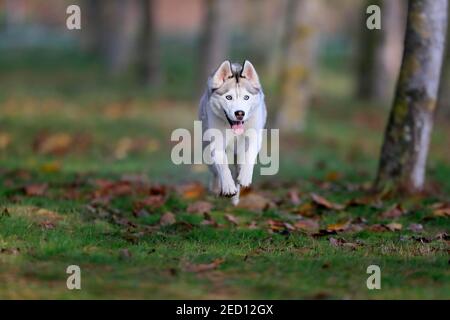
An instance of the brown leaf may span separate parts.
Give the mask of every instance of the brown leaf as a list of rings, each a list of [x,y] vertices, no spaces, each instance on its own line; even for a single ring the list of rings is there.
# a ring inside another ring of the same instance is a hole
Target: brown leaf
[[[317,194],[313,193],[311,193],[311,197],[314,203],[319,207],[325,208],[326,209],[339,210],[343,210],[344,208],[344,206],[339,204],[333,203],[328,200],[325,198]]]
[[[174,224],[176,221],[175,215],[174,214],[170,212],[167,212],[163,214],[160,219],[160,225],[165,226]]]
[[[136,202],[134,205],[135,210],[138,211],[143,208],[147,208],[154,209],[158,208],[164,205],[165,201],[165,197],[163,195],[159,194],[157,195],[151,195],[141,200]]]
[[[25,194],[28,196],[43,196],[47,190],[48,189],[48,185],[44,183],[45,184],[31,184],[24,187]]]
[[[292,211],[296,214],[298,214],[304,217],[310,217],[314,216],[316,212],[316,208],[315,207],[312,203],[309,202],[305,203]]]
[[[402,228],[402,224],[398,223],[390,223],[385,225],[387,229],[388,228],[391,231],[400,231]]]
[[[293,205],[298,205],[302,202],[301,201],[299,197],[298,192],[296,189],[291,189],[293,190],[289,190],[288,195],[290,202]]]
[[[381,214],[381,218],[388,219],[400,217],[406,213],[406,211],[402,206],[401,204],[395,204],[392,206],[386,211]]]
[[[335,182],[341,179],[342,177],[342,173],[335,171],[331,171],[327,173],[325,177],[325,180],[329,182]]]
[[[242,197],[238,205],[239,208],[243,208],[248,210],[255,211],[259,212],[275,206],[268,198],[268,197],[252,192]]]
[[[73,142],[73,137],[67,133],[58,133],[52,134],[42,133],[37,136],[33,144],[35,151],[41,154],[63,155],[68,152]]]
[[[368,231],[377,232],[384,232],[389,230],[384,226],[386,225],[380,224],[373,224],[375,225],[371,225],[368,229],[370,230]]]
[[[450,235],[448,233],[444,232],[441,232],[439,233],[435,236],[436,241],[437,240],[450,240]]]
[[[237,226],[238,224],[239,226],[239,222],[237,218],[237,217],[233,216],[235,215],[229,214],[225,214],[224,216],[227,221]]]
[[[328,225],[326,229],[328,230],[326,231],[331,231],[342,232],[348,230],[351,224],[351,221],[346,221],[344,222],[333,224]]]
[[[308,232],[316,232],[320,229],[319,224],[316,220],[310,219],[303,219],[305,220],[301,220],[295,223],[294,226],[296,229]]]
[[[400,231],[402,228],[402,224],[398,223],[390,223],[388,224],[376,224],[372,225],[367,229],[370,231],[376,232],[395,231]]]
[[[198,273],[212,270],[216,269],[218,266],[224,262],[224,259],[216,259],[210,263],[204,264],[188,264],[185,268],[185,269],[187,272],[191,272]]]
[[[187,212],[193,214],[201,214],[210,213],[213,207],[212,203],[205,201],[196,201],[196,202],[189,204],[188,209],[187,207]]]
[[[360,198],[355,198],[350,200],[346,203],[346,207],[357,206],[368,206],[376,208],[381,208],[383,204],[378,195],[374,196],[375,195],[367,195],[369,196],[358,197]]]
[[[433,216],[438,217],[450,217],[450,204],[448,203],[436,203],[432,205],[431,208],[433,212]]]
[[[197,182],[191,182],[193,183],[186,184],[181,186],[177,188],[178,193],[186,200],[190,200],[197,199],[204,195],[205,191],[204,187],[201,183]]]
[[[270,219],[266,221],[269,226],[269,230],[277,232],[282,231],[287,229],[285,223],[282,221],[274,220]]]
[[[11,137],[8,133],[2,132],[0,132],[0,150],[2,150],[6,149],[11,142]]]

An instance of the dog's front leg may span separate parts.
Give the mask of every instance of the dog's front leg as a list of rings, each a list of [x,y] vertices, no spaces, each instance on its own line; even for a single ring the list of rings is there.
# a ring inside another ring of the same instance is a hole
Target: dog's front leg
[[[225,154],[221,151],[215,152],[214,161],[214,165],[216,169],[220,183],[221,187],[221,195],[226,196],[231,196],[235,195],[238,191],[237,187],[234,181],[230,170],[228,164],[227,158]]]
[[[254,166],[255,165],[258,152],[258,147],[257,149],[258,142],[250,138],[248,141],[248,149],[245,149],[245,140],[242,142],[240,142],[241,145],[237,147],[242,149],[239,150],[245,150],[244,152],[238,152],[238,162],[240,165],[239,173],[237,178],[237,182],[243,187],[249,187],[252,182],[252,178]],[[239,158],[240,155],[243,155],[243,157]]]

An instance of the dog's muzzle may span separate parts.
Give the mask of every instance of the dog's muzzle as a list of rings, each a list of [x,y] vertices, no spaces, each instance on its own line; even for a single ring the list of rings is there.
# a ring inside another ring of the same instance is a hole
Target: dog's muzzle
[[[234,134],[239,135],[243,133],[244,131],[244,121],[240,121],[240,120],[237,121],[230,119],[228,115],[224,109],[224,112],[227,120],[229,123]]]

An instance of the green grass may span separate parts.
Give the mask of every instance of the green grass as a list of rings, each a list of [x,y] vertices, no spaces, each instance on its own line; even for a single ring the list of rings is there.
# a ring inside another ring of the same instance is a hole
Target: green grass
[[[192,128],[197,102],[189,99],[186,81],[176,82],[157,95],[117,79],[108,80],[97,60],[82,56],[52,56],[54,63],[44,62],[45,68],[37,67],[24,56],[2,56],[0,81],[0,135],[10,141],[0,146],[0,298],[59,298],[66,299],[89,298],[194,298],[301,299],[305,298],[356,299],[448,299],[450,295],[449,241],[434,239],[438,233],[450,231],[449,217],[432,217],[431,203],[447,200],[450,189],[450,172],[448,149],[448,123],[438,120],[430,156],[428,180],[434,191],[418,198],[385,198],[381,207],[357,206],[339,210],[314,209],[313,214],[322,228],[353,218],[365,218],[367,226],[394,221],[403,225],[403,230],[394,232],[350,231],[330,236],[359,244],[356,248],[330,245],[329,236],[316,237],[298,230],[270,231],[267,224],[270,219],[294,224],[303,218],[295,210],[299,207],[285,201],[263,212],[231,207],[228,201],[202,193],[195,199],[185,199],[176,187],[192,180],[206,183],[207,173],[203,167],[173,165],[170,160],[170,132],[177,127]],[[254,192],[263,194],[274,201],[286,198],[289,190],[296,189],[304,204],[310,201],[309,192],[315,192],[338,204],[366,194],[359,188],[373,181],[387,110],[351,100],[351,83],[344,73],[328,70],[326,80],[320,82],[320,100],[311,108],[306,132],[282,138],[280,173],[274,177],[255,177]],[[145,196],[135,190],[113,197],[103,213],[87,208],[97,190],[95,181],[105,178],[117,183],[137,174],[149,179],[149,185],[164,184],[167,188],[167,199],[162,207],[149,210],[149,216],[137,217],[133,215],[133,205]],[[211,202],[214,207],[210,215],[221,227],[202,225],[203,217],[186,212],[189,204],[200,199]],[[82,272],[82,291],[69,291],[66,287],[66,267],[73,264],[80,265]],[[73,140],[65,150],[42,150],[42,139],[64,133]],[[380,265],[382,274],[382,290],[368,290],[366,268],[372,264]],[[402,203],[408,213],[398,218],[384,220],[379,214],[395,203]],[[187,79],[194,77],[184,62],[166,62],[170,80],[179,71]],[[46,182],[49,188],[43,195],[31,196],[24,193],[23,186]],[[189,265],[209,263],[217,259],[224,260],[217,268],[203,272],[190,272]],[[160,216],[168,210],[176,215],[177,224],[158,227]],[[406,228],[412,223],[422,223],[424,231],[416,234]],[[234,226],[224,217],[231,213],[239,219],[239,226]],[[114,221],[113,214],[132,223],[126,226]],[[253,221],[257,224],[256,230],[247,226]],[[423,244],[418,237],[431,240]],[[45,229],[45,221],[54,224]],[[273,105],[268,91],[269,108]],[[73,189],[80,194],[71,197]]]

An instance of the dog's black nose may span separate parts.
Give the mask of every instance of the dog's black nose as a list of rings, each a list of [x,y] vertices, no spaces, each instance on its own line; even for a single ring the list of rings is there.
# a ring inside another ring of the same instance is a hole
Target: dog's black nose
[[[239,111],[235,111],[235,115],[238,120],[242,120],[244,118],[245,114],[245,112],[241,110],[237,110]]]

